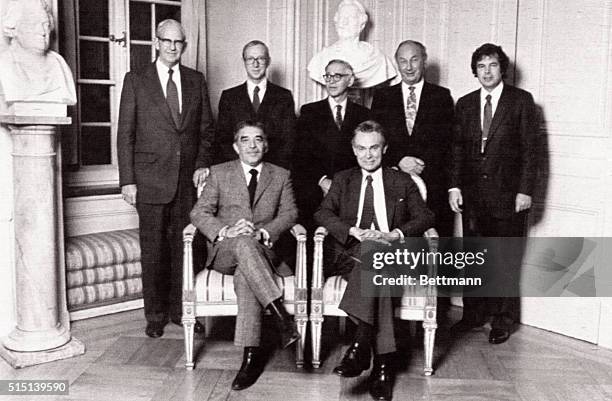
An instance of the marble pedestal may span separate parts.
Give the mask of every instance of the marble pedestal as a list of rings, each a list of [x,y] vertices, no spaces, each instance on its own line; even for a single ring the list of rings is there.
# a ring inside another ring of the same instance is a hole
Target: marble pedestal
[[[66,306],[61,184],[61,168],[58,156],[57,125],[70,124],[70,117],[56,117],[0,116],[0,122],[7,125],[13,141],[15,256],[16,300],[16,327],[2,342],[1,356],[15,368],[64,358],[85,353],[83,344],[71,339],[69,317]]]

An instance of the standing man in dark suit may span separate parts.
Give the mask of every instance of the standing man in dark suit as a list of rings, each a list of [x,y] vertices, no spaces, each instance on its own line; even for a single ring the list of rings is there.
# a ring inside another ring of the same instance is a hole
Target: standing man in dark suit
[[[362,281],[362,267],[359,261],[361,242],[367,240],[394,242],[406,236],[420,236],[434,224],[434,215],[426,206],[417,187],[408,174],[382,167],[382,158],[388,148],[381,125],[373,121],[365,121],[356,127],[352,141],[353,150],[359,166],[335,174],[328,194],[314,216],[317,223],[326,227],[330,235],[326,240],[324,266],[332,268],[323,272],[327,276],[342,274],[349,278],[340,306],[357,325],[356,337],[334,372],[342,377],[354,377],[369,368],[373,345],[375,356],[369,382],[369,391],[373,398],[379,400],[390,400],[392,396],[394,370],[392,365],[396,348],[394,335],[393,300],[384,286],[375,286],[373,296],[363,296],[362,286],[368,283]]]
[[[389,150],[385,160],[389,166],[396,166],[403,172],[419,175],[425,182],[427,187],[427,205],[436,215],[436,228],[440,236],[452,236],[454,217],[447,207],[448,169],[452,136],[453,110],[453,100],[448,89],[429,83],[424,80],[427,57],[426,48],[418,41],[406,40],[397,47],[395,57],[402,79],[401,83],[388,88],[382,89],[375,93],[372,104],[372,118],[381,123],[388,134]]]
[[[157,26],[155,44],[158,54],[157,60],[140,71],[128,72],[125,77],[121,98],[117,140],[120,183],[124,200],[136,207],[139,217],[144,306],[147,323],[146,334],[150,337],[160,337],[168,320],[180,325],[182,313],[181,299],[182,279],[182,230],[189,222],[189,213],[195,201],[195,186],[205,181],[212,159],[211,150],[214,134],[206,83],[203,74],[181,65],[180,60],[186,45],[183,27],[176,20],[164,20]],[[202,326],[196,323],[196,332],[202,332]]]
[[[244,46],[242,54],[244,65],[247,75],[247,79],[245,83],[223,91],[219,104],[217,131],[217,140],[221,149],[221,161],[236,159],[236,154],[232,148],[234,128],[238,122],[249,120],[262,122],[269,141],[269,150],[265,157],[267,161],[286,168],[290,168],[295,136],[295,124],[296,120],[294,103],[291,91],[269,82],[266,76],[267,69],[271,61],[268,48],[264,43],[258,40],[253,40]]]
[[[323,78],[329,97],[320,101],[306,104],[302,106],[297,125],[298,138],[295,152],[295,162],[294,166],[297,196],[301,217],[305,222],[310,222],[313,213],[329,190],[335,173],[357,165],[352,151],[351,142],[353,131],[358,124],[369,119],[370,110],[348,100],[348,91],[355,81],[352,66],[343,60],[331,60],[326,67]]]
[[[509,64],[509,59],[500,46],[488,43],[478,48],[472,55],[471,68],[481,87],[458,100],[456,108],[456,119],[452,155],[452,170],[448,196],[451,209],[456,213],[463,212],[463,224],[464,236],[505,237],[521,237],[525,235],[527,216],[535,183],[537,164],[536,150],[538,129],[536,110],[532,95],[528,92],[504,83],[503,79]],[[512,324],[517,320],[511,305],[516,302],[511,298],[486,298],[464,297],[463,319],[452,327],[454,335],[482,325],[486,316],[490,314],[493,318],[489,338],[489,343],[498,344],[507,341]]]
[[[260,344],[263,309],[268,309],[277,320],[282,346],[287,347],[300,338],[295,322],[286,312],[281,299],[282,293],[275,282],[274,273],[283,276],[292,275],[291,271],[286,264],[275,265],[276,256],[273,246],[281,235],[293,226],[297,218],[297,211],[289,171],[262,160],[267,148],[267,140],[262,124],[247,121],[237,124],[233,148],[240,159],[213,166],[202,195],[191,213],[192,222],[206,237],[212,245],[208,254],[207,266],[225,274],[233,274],[238,306],[234,344],[244,347],[244,356],[242,365],[232,384],[233,390],[241,390],[254,384],[264,368],[265,360]]]

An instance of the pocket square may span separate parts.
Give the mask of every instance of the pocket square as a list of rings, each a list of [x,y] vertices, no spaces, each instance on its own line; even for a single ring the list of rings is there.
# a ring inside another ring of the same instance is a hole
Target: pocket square
[[[401,202],[405,201],[404,200],[404,198],[400,198],[399,200],[398,198],[398,203]]]

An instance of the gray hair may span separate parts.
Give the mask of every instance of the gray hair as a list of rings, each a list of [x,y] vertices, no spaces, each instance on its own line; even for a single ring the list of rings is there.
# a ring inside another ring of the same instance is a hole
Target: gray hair
[[[421,43],[417,41],[413,40],[403,40],[398,46],[394,56],[397,60],[397,56],[400,49],[401,48],[405,45],[411,44],[411,45],[415,46],[420,50],[423,60],[427,60],[427,56],[426,47]]]
[[[48,18],[50,31],[53,31],[55,27],[53,15],[49,6],[44,0],[11,0],[8,4],[7,8],[2,20],[2,27],[4,36],[11,38],[15,37],[15,32],[14,32],[24,13],[28,11],[27,6],[34,5],[40,6],[46,14]]]
[[[332,64],[339,64],[343,66],[347,69],[350,70],[351,74],[354,74],[354,71],[351,65],[347,62],[343,60],[339,59],[331,59],[327,64],[325,68],[325,70]]]
[[[175,26],[179,29],[182,36],[183,41],[186,37],[184,29],[182,25],[177,21],[173,19],[167,19],[162,21],[157,25],[155,35],[156,33],[156,37],[161,37],[161,34],[164,29],[168,26],[174,25]]]

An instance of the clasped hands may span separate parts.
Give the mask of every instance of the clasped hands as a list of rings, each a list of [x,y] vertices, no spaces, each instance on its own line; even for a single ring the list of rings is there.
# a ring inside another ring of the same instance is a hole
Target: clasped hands
[[[242,218],[233,225],[228,227],[225,233],[225,238],[233,238],[242,235],[252,236],[265,245],[269,246],[269,235],[265,230],[261,228],[257,229],[252,222]]]
[[[386,233],[378,230],[368,229],[362,229],[358,227],[351,227],[349,230],[349,234],[361,242],[367,240],[379,242],[388,245],[392,242],[400,239],[400,234],[396,230]]]

